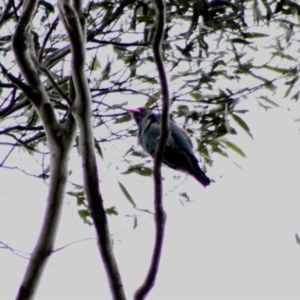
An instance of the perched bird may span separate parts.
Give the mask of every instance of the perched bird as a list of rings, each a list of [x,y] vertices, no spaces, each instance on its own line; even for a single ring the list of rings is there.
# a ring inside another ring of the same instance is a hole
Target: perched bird
[[[170,134],[168,138],[163,158],[163,163],[176,170],[179,170],[187,173],[192,176],[205,187],[210,184],[210,180],[200,168],[198,164],[198,161],[195,156],[192,149],[192,142],[186,131],[185,131],[178,126],[170,119]],[[132,109],[128,110],[132,115],[138,126],[138,142],[147,153],[154,157],[161,129],[160,125],[161,115],[153,113],[149,108],[139,108],[137,109]]]

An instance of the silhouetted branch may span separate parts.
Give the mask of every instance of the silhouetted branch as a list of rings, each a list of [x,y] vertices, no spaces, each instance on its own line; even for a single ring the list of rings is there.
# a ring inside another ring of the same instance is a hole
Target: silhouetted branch
[[[161,46],[164,35],[166,18],[166,8],[164,0],[153,0],[156,8],[156,22],[155,33],[153,43],[153,53],[159,77],[162,93],[162,110],[161,129],[161,133],[154,160],[154,187],[155,225],[155,240],[150,267],[144,282],[134,295],[135,300],[140,300],[144,299],[153,287],[157,276],[163,245],[166,216],[163,206],[163,191],[161,171],[161,166],[162,164],[164,151],[169,134],[169,95],[168,84],[162,57]]]
[[[14,254],[22,258],[28,259],[30,258],[30,254],[28,253],[23,252],[15,249],[10,246],[7,244],[0,241],[0,249],[6,249],[10,251]]]
[[[103,33],[104,28],[106,27],[115,21],[121,16],[123,12],[125,7],[135,2],[134,0],[121,0],[120,4],[109,18],[105,17],[101,23],[101,26],[87,35],[87,41],[91,41],[99,34]],[[43,65],[44,66],[49,68],[53,66],[66,56],[66,55],[70,53],[70,46],[68,45],[45,58]]]
[[[97,235],[98,246],[108,279],[112,296],[116,300],[125,300],[126,298],[121,278],[112,248],[111,240],[106,212],[103,203],[103,199],[99,187],[99,182],[94,145],[94,139],[91,120],[92,114],[90,89],[85,74],[85,43],[86,43],[84,18],[81,9],[81,1],[77,0],[73,8],[69,2],[63,0],[59,2],[59,10],[61,19],[69,36],[72,56],[71,65],[72,78],[74,85],[76,96],[73,108],[73,113],[79,128],[79,146],[82,159],[84,188]]]
[[[76,126],[73,118],[71,114],[63,125],[59,124],[52,106],[32,60],[33,55],[32,39],[30,38],[31,30],[30,31],[33,16],[38,4],[38,0],[26,0],[23,6],[23,10],[12,39],[12,45],[16,60],[26,83],[26,87],[18,82],[21,88],[25,89],[30,102],[33,104],[43,124],[45,131],[50,152],[50,176],[49,189],[45,214],[39,237],[30,259],[16,299],[21,300],[30,299],[34,296],[48,259],[52,252],[59,223],[68,174],[68,165],[69,153],[75,137]],[[16,80],[10,75],[10,80]],[[32,90],[29,92],[27,86]],[[20,142],[16,137],[12,136]]]

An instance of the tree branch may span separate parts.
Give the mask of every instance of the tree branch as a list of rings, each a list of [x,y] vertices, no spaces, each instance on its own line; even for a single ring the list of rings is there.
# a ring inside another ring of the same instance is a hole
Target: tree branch
[[[97,35],[102,33],[105,27],[106,27],[115,21],[121,16],[123,12],[125,7],[133,3],[135,1],[133,0],[122,0],[119,5],[110,17],[110,18],[105,17],[101,23],[101,26],[97,29],[91,32],[87,35],[87,40],[90,41],[94,39]],[[53,66],[57,63],[68,54],[70,53],[70,46],[66,46],[62,49],[60,49],[52,54],[46,57],[46,58],[43,63],[43,67],[49,68]]]
[[[53,108],[37,71],[34,66],[30,52],[32,48],[32,39],[30,39],[32,18],[37,7],[38,0],[26,0],[23,6],[23,10],[12,39],[12,43],[13,49],[17,63],[27,84],[33,90],[29,95],[29,100],[34,106],[43,124],[45,131],[50,152],[50,180],[45,215],[41,230],[21,284],[16,299],[21,300],[30,299],[34,296],[48,259],[52,252],[59,223],[68,174],[68,165],[69,153],[75,137],[76,125],[71,114],[62,126],[58,122]]]
[[[162,108],[161,133],[154,161],[154,192],[155,220],[155,231],[156,229],[154,247],[150,266],[144,282],[136,292],[134,298],[136,300],[140,300],[144,299],[153,287],[155,282],[158,271],[161,255],[163,244],[166,219],[166,214],[163,207],[163,191],[161,171],[161,167],[165,148],[169,134],[169,95],[168,84],[163,62],[161,48],[165,28],[166,16],[166,8],[164,0],[153,0],[156,8],[156,24],[155,33],[153,41],[153,52],[162,91]]]
[[[89,86],[85,74],[85,45],[86,41],[85,32],[85,25],[83,22],[81,7],[78,6],[80,2],[76,2],[76,10],[71,6],[69,1],[60,0],[59,3],[59,10],[61,19],[64,24],[70,40],[70,46],[72,55],[71,64],[72,77],[74,85],[76,96],[73,108],[73,113],[79,128],[79,145],[82,158],[84,188],[94,224],[97,236],[98,246],[109,282],[112,298],[116,300],[125,300],[126,298],[121,278],[116,261],[113,253],[107,217],[103,203],[103,199],[99,187],[99,181],[94,146],[94,139],[91,120],[92,114],[91,104],[92,103]]]

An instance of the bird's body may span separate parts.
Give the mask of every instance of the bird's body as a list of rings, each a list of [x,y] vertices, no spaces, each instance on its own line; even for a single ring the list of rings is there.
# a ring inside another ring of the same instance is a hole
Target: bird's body
[[[178,126],[174,121],[170,120],[170,134],[168,138],[163,158],[163,162],[171,168],[185,172],[191,175],[200,183],[205,187],[210,184],[210,180],[200,168],[198,164],[198,161],[194,155],[192,147],[192,141],[186,132]],[[161,127],[160,121],[162,117],[158,114],[154,114],[150,109],[144,108],[138,108],[137,110],[128,110],[133,116],[138,126],[138,141],[142,148],[154,158],[160,133]]]

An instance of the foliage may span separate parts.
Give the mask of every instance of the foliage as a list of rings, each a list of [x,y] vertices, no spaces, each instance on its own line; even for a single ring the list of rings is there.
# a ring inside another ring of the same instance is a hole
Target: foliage
[[[245,99],[256,100],[265,110],[279,105],[271,98],[278,86],[285,87],[285,96],[295,100],[299,98],[298,78],[300,5],[295,2],[281,0],[276,2],[264,0],[246,1],[212,0],[179,1],[168,0],[167,5],[167,28],[163,44],[164,65],[168,73],[171,95],[171,117],[185,127],[188,132],[197,142],[196,146],[205,168],[212,166],[212,153],[227,157],[228,148],[245,157],[241,148],[230,141],[230,135],[236,134],[236,128],[241,127],[252,139],[251,130],[242,118],[247,111],[238,108],[238,104]],[[145,105],[159,110],[161,93],[151,49],[155,13],[152,1],[121,0],[117,1],[88,2],[85,9],[87,26],[87,58],[86,71],[93,99],[93,124],[95,129],[95,148],[101,159],[105,159],[105,144],[135,136],[136,130],[125,108]],[[0,24],[2,34],[0,38],[1,67],[0,82],[0,144],[6,151],[0,162],[1,167],[17,167],[7,164],[12,151],[24,151],[42,163],[38,178],[47,179],[49,155],[45,142],[45,133],[36,112],[22,91],[13,83],[10,74],[21,80],[11,49],[11,36],[20,14],[22,0],[16,7],[10,7],[1,15]],[[67,96],[69,89],[69,43],[58,17],[57,7],[50,1],[40,1],[35,16],[32,30],[35,44],[36,55],[41,66],[41,78],[61,123],[65,122],[68,112]],[[119,172],[125,174],[137,174],[141,176],[152,176],[152,171],[147,165],[143,154],[131,145],[123,158],[128,168]],[[78,201],[80,216],[87,222],[88,213],[81,189],[78,185],[76,191],[70,192]],[[128,201],[134,204],[133,199],[123,185],[118,183]],[[57,83],[62,93],[58,92],[51,79]],[[109,213],[114,215],[118,212],[113,208]],[[74,147],[78,148],[77,138]]]

